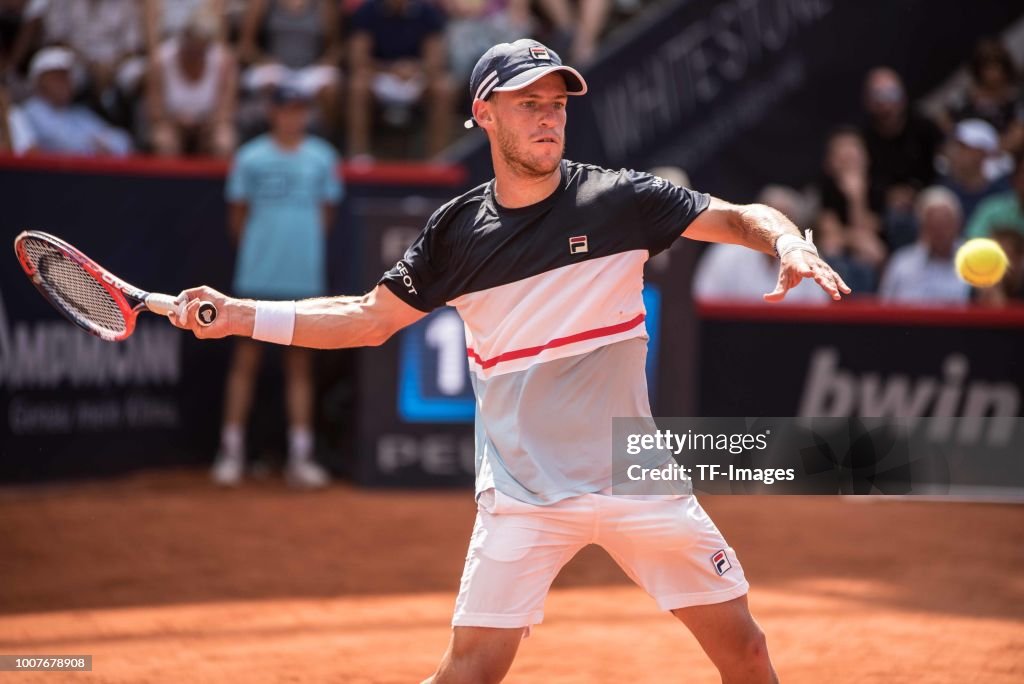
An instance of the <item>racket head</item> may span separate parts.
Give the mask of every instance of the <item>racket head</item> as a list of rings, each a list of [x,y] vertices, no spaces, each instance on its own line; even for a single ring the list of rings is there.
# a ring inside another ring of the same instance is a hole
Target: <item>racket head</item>
[[[133,333],[137,316],[147,293],[121,281],[77,249],[59,238],[41,231],[24,231],[15,238],[15,251],[23,270],[43,296],[68,319],[87,332],[108,341],[122,341]]]

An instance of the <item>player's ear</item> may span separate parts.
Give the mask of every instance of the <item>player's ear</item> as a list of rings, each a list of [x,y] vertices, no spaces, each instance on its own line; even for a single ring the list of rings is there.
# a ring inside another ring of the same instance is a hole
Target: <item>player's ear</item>
[[[484,124],[489,124],[493,123],[493,115],[489,103],[482,100],[475,100],[472,105],[472,112],[474,118],[480,126],[484,128]]]

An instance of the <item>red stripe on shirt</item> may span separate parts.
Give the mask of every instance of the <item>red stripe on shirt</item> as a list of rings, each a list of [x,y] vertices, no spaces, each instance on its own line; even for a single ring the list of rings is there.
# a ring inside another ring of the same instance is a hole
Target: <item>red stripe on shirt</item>
[[[467,348],[468,357],[472,359],[484,369],[490,368],[501,362],[519,359],[537,355],[547,349],[555,348],[583,341],[616,334],[627,331],[641,324],[645,319],[645,315],[641,313],[631,320],[621,323],[590,330],[564,337],[554,339],[542,345],[503,353],[489,359],[484,360],[471,348]]]

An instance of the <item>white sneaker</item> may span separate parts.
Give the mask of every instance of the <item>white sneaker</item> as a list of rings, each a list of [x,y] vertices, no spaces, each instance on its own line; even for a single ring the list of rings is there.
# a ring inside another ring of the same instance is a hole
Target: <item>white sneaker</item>
[[[316,462],[310,459],[290,459],[285,470],[285,478],[288,485],[295,488],[304,489],[317,489],[325,487],[330,484],[331,478],[325,469]]]
[[[210,472],[211,480],[217,485],[223,487],[238,487],[241,483],[243,478],[245,465],[243,457],[231,455],[220,452],[217,456]]]

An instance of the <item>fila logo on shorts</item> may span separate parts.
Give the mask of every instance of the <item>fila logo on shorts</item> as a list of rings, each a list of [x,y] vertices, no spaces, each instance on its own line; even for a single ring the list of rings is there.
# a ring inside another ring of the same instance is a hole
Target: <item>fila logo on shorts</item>
[[[723,575],[732,567],[724,550],[719,550],[712,555],[711,560],[712,564],[719,576]]]
[[[569,244],[570,254],[579,254],[588,252],[588,244],[587,235],[569,237]]]
[[[539,60],[550,61],[550,57],[548,52],[546,48],[542,46],[532,46],[529,50],[531,55],[535,60]]]

